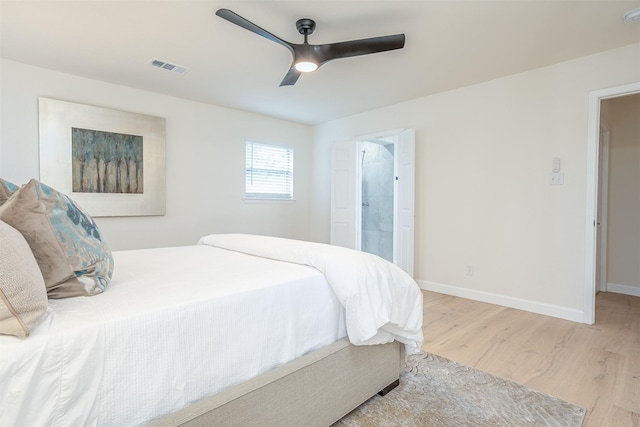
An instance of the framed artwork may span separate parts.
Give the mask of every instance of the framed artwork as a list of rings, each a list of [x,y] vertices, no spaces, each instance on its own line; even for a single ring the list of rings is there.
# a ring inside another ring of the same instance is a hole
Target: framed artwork
[[[93,216],[131,216],[164,215],[166,211],[165,180],[165,119],[157,117],[91,106],[46,98],[39,98],[40,177],[40,181],[70,196]]]

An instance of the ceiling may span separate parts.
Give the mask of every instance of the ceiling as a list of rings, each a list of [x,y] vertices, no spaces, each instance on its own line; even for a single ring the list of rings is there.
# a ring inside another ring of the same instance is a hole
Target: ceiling
[[[317,124],[384,106],[537,68],[629,44],[640,42],[640,22],[624,23],[621,16],[640,5],[640,1],[595,0],[455,0],[441,1],[423,0],[259,1],[205,0],[157,1],[153,0],[63,1],[1,0],[0,57],[7,59],[98,80],[307,124]],[[406,34],[405,49],[331,61],[312,74],[303,74],[295,86],[278,87],[291,64],[291,55],[287,49],[215,16],[217,8],[228,8],[284,40],[301,44],[302,40],[295,27],[296,20],[305,17],[314,19],[318,26],[309,39],[310,44],[320,44],[399,33]],[[147,63],[152,57],[187,67],[191,70],[183,75],[153,67]]]

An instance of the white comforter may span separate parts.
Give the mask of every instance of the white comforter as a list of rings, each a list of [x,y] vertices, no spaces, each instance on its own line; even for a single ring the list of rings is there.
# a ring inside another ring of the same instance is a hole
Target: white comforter
[[[423,301],[419,287],[409,275],[397,266],[375,255],[331,245],[263,236],[234,234],[204,236],[198,243],[271,259],[311,266],[323,273],[346,312],[346,324],[349,340],[355,345],[381,344],[395,340],[405,344],[408,355],[418,352],[423,342],[422,325]]]
[[[106,291],[98,296],[50,300],[47,315],[26,340],[0,335],[0,426],[136,426],[175,411],[203,398],[338,340],[347,333],[354,344],[383,343],[395,339],[407,345],[408,352],[416,351],[422,343],[422,296],[415,282],[399,268],[375,256],[333,246],[255,236],[218,235],[205,237],[200,241],[209,245],[113,252],[116,265],[113,279]]]

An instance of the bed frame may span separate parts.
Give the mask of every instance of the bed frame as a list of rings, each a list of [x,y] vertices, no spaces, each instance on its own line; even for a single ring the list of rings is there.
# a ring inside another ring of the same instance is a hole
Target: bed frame
[[[365,346],[353,346],[345,338],[277,368],[197,402],[183,409],[151,423],[151,426],[273,426],[329,426],[377,393],[383,394],[397,386],[404,359],[404,347],[396,342],[381,345]]]

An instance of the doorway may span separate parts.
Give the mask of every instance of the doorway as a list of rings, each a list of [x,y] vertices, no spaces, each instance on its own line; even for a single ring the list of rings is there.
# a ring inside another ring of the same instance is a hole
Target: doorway
[[[604,153],[608,158],[602,157],[602,164],[611,168],[604,176],[608,179],[608,185],[604,185],[599,193],[603,194],[601,206],[608,217],[601,217],[601,230],[605,225],[606,235],[602,239],[609,257],[601,257],[599,265],[606,266],[606,276],[600,278],[606,285],[606,291],[636,296],[640,296],[640,233],[640,93],[601,101],[601,124],[606,124],[609,131],[601,134],[601,143],[609,147],[608,153]]]
[[[360,221],[357,234],[356,249],[377,255],[391,262],[395,262],[394,233],[394,215],[396,167],[395,162],[396,136],[390,138],[359,141],[360,164],[359,183],[359,193],[360,202],[356,201],[356,207],[360,207],[360,212],[356,214]]]
[[[589,93],[588,137],[587,146],[587,181],[585,235],[585,282],[583,296],[583,322],[592,325],[595,321],[595,295],[601,281],[602,270],[601,266],[600,247],[602,236],[598,229],[602,219],[601,205],[598,201],[602,194],[603,189],[600,184],[601,171],[604,153],[601,149],[601,105],[602,101],[640,93],[640,82],[596,91]]]
[[[415,133],[413,129],[391,131],[359,137],[352,141],[332,144],[331,169],[331,243],[375,254],[396,264],[412,276],[414,265],[414,177]]]

